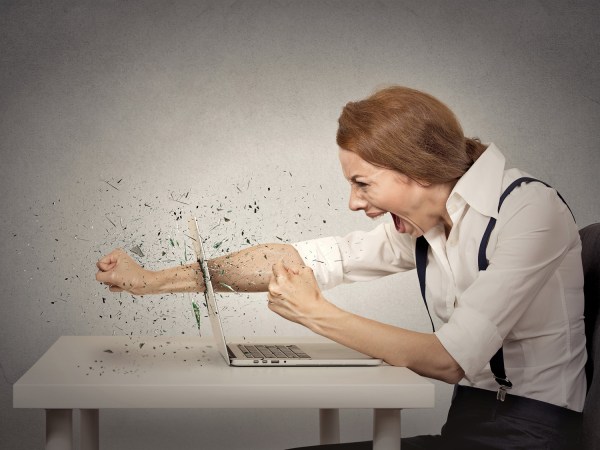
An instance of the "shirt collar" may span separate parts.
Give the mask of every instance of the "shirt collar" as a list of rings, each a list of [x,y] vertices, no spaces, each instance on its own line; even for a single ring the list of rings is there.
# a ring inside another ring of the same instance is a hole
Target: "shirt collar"
[[[489,143],[488,147],[463,176],[458,181],[451,193],[446,204],[448,210],[455,209],[454,205],[463,201],[483,215],[490,217],[497,217],[498,201],[501,193],[505,164],[505,157],[493,143]]]

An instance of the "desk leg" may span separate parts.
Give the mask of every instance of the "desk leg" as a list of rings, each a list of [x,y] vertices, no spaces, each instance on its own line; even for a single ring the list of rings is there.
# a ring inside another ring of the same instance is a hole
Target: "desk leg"
[[[400,409],[374,409],[373,432],[373,450],[400,449],[401,441],[401,432]]]
[[[333,444],[341,442],[340,441],[339,409],[320,409],[319,412],[320,438],[320,444]]]
[[[73,428],[72,409],[46,409],[46,450],[73,450]]]
[[[80,430],[81,450],[99,450],[99,409],[80,409]]]

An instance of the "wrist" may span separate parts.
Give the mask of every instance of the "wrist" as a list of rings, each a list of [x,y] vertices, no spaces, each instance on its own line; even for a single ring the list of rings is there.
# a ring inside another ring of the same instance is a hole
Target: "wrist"
[[[320,300],[319,307],[313,309],[313,314],[307,318],[306,323],[303,324],[313,332],[322,336],[328,337],[334,330],[338,328],[340,324],[343,320],[343,316],[346,312],[327,300],[322,296],[320,296]]]

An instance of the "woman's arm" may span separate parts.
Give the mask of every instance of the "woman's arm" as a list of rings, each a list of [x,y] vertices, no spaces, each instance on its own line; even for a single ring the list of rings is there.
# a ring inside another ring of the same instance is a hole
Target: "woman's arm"
[[[311,322],[311,329],[321,335],[368,355],[382,359],[390,365],[406,367],[421,375],[454,384],[464,378],[464,373],[459,365],[446,350],[439,341],[435,334],[415,332],[365,318],[334,307],[328,312],[323,313],[319,319]]]
[[[312,270],[304,266],[290,266],[279,262],[273,266],[271,281],[269,285],[269,308],[287,319],[301,324],[319,334],[370,356],[380,358],[392,365],[407,367],[422,375],[455,384],[465,375],[462,369],[446,350],[434,334],[415,332],[371,320],[342,310],[325,299],[319,289]]]
[[[144,269],[122,249],[117,249],[97,261],[98,270],[96,280],[107,285],[112,292],[125,291],[135,295],[144,295],[183,292],[204,292],[204,285],[198,262],[155,271]],[[265,244],[252,247],[207,261],[214,287],[218,291],[232,290],[246,292],[255,292],[266,291],[271,273],[272,265],[279,261],[297,265],[302,264],[302,259],[293,246],[286,244]]]

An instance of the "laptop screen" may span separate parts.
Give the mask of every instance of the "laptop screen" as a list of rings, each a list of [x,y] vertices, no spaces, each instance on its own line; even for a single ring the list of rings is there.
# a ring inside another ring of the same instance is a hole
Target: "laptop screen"
[[[219,312],[210,275],[202,241],[200,236],[197,218],[193,217],[188,220],[188,226],[193,245],[203,278],[205,287],[204,296],[214,338],[219,351],[229,365],[230,360],[219,316]]]

